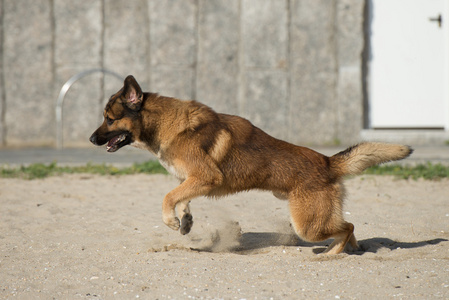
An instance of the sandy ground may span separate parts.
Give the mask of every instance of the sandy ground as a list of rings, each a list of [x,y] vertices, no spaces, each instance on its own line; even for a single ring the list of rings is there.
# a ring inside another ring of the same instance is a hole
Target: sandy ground
[[[191,203],[195,223],[191,233],[185,237],[165,226],[161,219],[161,204],[163,196],[178,184],[171,176],[158,175],[108,176],[84,175],[66,175],[41,180],[0,179],[0,298],[14,299],[288,299],[414,299],[449,298],[449,180],[433,181],[398,180],[391,177],[363,176],[347,180],[348,198],[344,211],[347,220],[354,223],[356,235],[363,250],[350,254],[345,253],[331,257],[318,255],[329,242],[313,245],[297,240],[290,229],[287,202],[276,199],[270,193],[256,192],[244,193],[217,200],[198,198]]]

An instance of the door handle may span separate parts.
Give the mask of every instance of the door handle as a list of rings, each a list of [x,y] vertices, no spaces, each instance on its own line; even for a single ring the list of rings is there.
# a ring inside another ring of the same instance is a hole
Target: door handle
[[[442,25],[442,17],[440,13],[438,16],[439,17],[434,18],[436,17],[432,18],[429,18],[429,21],[434,22],[438,22],[438,26],[441,27]]]

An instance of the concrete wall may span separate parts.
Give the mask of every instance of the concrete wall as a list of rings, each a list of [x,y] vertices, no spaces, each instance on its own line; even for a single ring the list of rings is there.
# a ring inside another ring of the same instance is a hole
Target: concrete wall
[[[3,52],[3,24],[4,14],[3,5],[3,1],[0,1],[0,147],[5,144],[5,128],[4,123],[5,115],[4,117],[5,109],[5,98],[4,79]]]
[[[56,145],[54,107],[60,88],[74,74],[90,68],[105,68],[123,75],[134,74],[144,90],[185,99],[194,99],[212,106],[216,111],[242,115],[272,135],[299,144],[317,144],[352,143],[358,141],[363,123],[362,67],[364,1],[358,0],[132,0],[0,0],[0,140],[3,146]],[[87,138],[100,122],[104,101],[123,84],[114,77],[97,73],[76,82],[67,94],[64,109],[64,146],[88,146]]]

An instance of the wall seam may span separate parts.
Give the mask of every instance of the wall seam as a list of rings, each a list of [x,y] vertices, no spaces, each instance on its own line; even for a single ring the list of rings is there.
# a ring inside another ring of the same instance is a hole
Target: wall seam
[[[55,5],[54,0],[49,0],[50,8],[50,23],[51,45],[50,55],[51,73],[51,82],[52,90],[54,91],[55,103],[56,105],[57,93],[56,66],[56,26],[55,9]],[[54,128],[56,128],[56,115],[54,120],[55,124]],[[55,138],[54,142],[55,146],[57,143],[56,139]],[[54,138],[56,135],[56,131],[53,135]]]
[[[287,77],[287,97],[288,105],[289,109],[287,113],[287,139],[292,141],[293,132],[292,128],[293,118],[292,108],[293,104],[293,100],[291,96],[292,77],[291,56],[291,36],[292,32],[291,27],[292,20],[291,4],[291,0],[287,0],[287,26],[287,65],[286,69]]]
[[[104,60],[105,50],[105,13],[106,15],[105,8],[105,0],[101,0],[101,29],[100,36],[101,40],[100,51],[99,55],[100,57],[99,65],[100,63],[100,68],[104,69],[105,65],[104,63],[105,59]],[[104,73],[101,73],[100,82],[100,90],[99,103],[99,107],[100,111],[101,111],[104,98],[105,98],[105,77],[106,77]]]
[[[238,115],[245,116],[246,111],[245,90],[246,90],[245,85],[245,75],[244,77],[245,69],[245,64],[243,52],[244,52],[243,45],[242,36],[243,32],[242,11],[242,2],[243,0],[239,0],[238,6],[238,22],[239,22],[238,26],[239,30],[238,35],[239,36],[238,41],[238,49],[237,53],[238,57],[238,73],[237,77],[238,77],[237,105]]]
[[[333,21],[332,23],[333,25],[331,29],[332,43],[334,50],[333,57],[334,55],[334,76],[335,76],[333,88],[333,103],[332,103],[336,113],[335,116],[334,125],[333,140],[329,141],[334,144],[340,144],[341,140],[340,133],[340,117],[339,96],[338,88],[339,82],[339,52],[338,33],[339,29],[338,10],[338,2],[341,0],[336,0],[338,1],[333,1]]]
[[[191,95],[191,99],[196,99],[197,95],[197,86],[198,78],[197,80],[198,72],[199,50],[199,38],[200,40],[199,34],[200,36],[199,27],[199,19],[200,12],[199,14],[200,9],[199,6],[201,1],[197,0],[193,3],[195,4],[194,21],[194,34],[195,32],[194,41],[194,60],[192,66],[192,75],[191,82],[192,86]]]
[[[148,1],[144,1],[145,11],[144,27],[145,29],[144,33],[145,35],[145,53],[146,53],[144,62],[145,66],[145,70],[147,70],[145,80],[146,80],[146,84],[145,85],[149,91],[151,90],[150,79],[150,66],[151,68],[150,59],[150,31],[149,10],[149,5]],[[122,76],[125,75],[127,76],[127,74],[122,74]]]
[[[371,0],[365,0],[363,10],[363,48],[361,56],[361,66],[362,72],[361,76],[362,88],[362,129],[370,129],[370,118],[369,111],[370,113],[369,92],[369,63],[371,46],[370,41],[370,29],[371,19],[370,14],[371,4]]]
[[[1,72],[0,73],[0,81],[1,93],[0,98],[2,110],[0,116],[0,146],[6,146],[6,136],[7,132],[6,123],[5,116],[6,118],[6,99],[5,82],[4,59],[5,55],[4,50],[4,38],[5,40],[4,33],[5,33],[4,26],[4,17],[5,13],[4,4],[4,0],[0,0],[1,2],[0,20],[1,24],[0,41],[0,45],[2,57],[0,59]]]
[[[147,39],[146,37],[147,43],[147,64],[148,74],[147,72],[148,78],[148,84],[149,90],[153,90],[152,83],[153,85],[152,78],[152,64],[151,57],[152,59],[151,46],[151,20],[150,7],[151,9],[150,1],[152,0],[148,0],[147,2],[146,0],[147,6],[147,14],[146,12],[147,20],[146,18],[147,26]]]
[[[55,6],[54,0],[50,0],[50,15],[51,21],[50,19],[51,25],[50,23],[51,29],[51,62],[52,82],[53,90],[55,90],[56,84],[56,33],[56,29]]]

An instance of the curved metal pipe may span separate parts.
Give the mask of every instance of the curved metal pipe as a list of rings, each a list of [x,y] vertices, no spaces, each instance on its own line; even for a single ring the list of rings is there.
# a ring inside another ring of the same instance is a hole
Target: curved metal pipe
[[[124,78],[118,74],[112,71],[106,69],[98,68],[83,71],[71,77],[62,87],[57,98],[55,111],[56,115],[56,135],[57,149],[63,149],[63,124],[62,120],[63,114],[63,107],[65,95],[74,83],[84,77],[93,73],[102,72],[100,73],[112,75],[120,80],[124,80]]]

